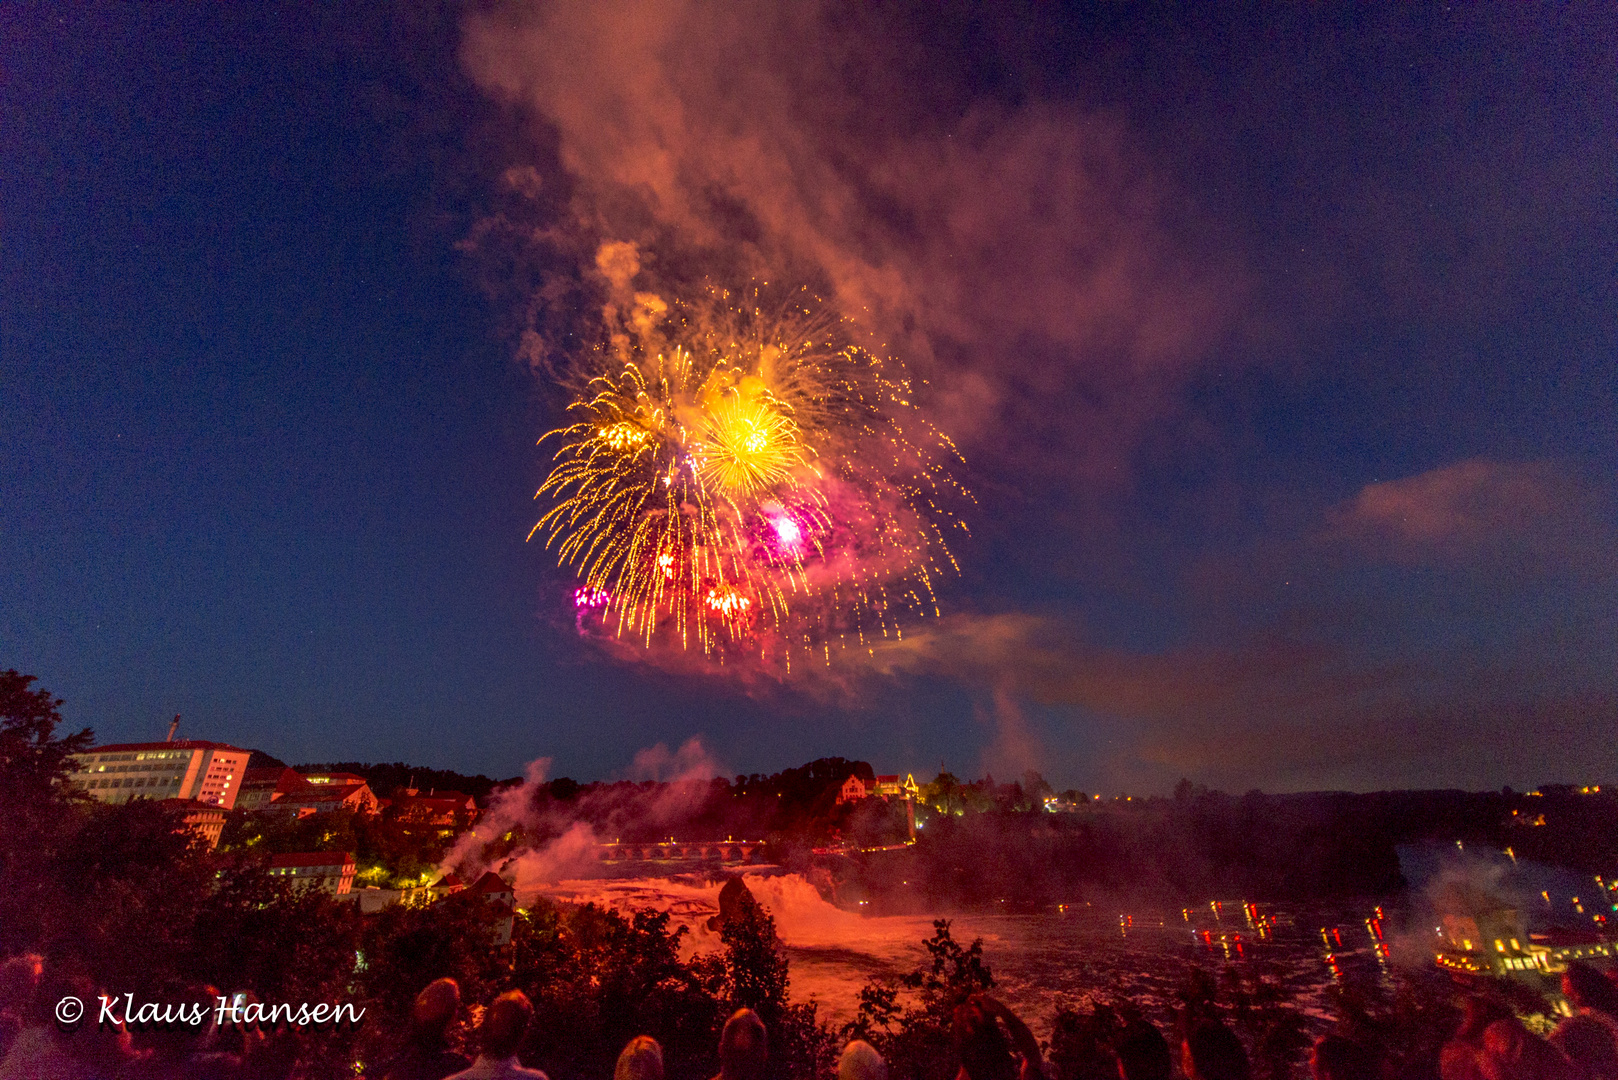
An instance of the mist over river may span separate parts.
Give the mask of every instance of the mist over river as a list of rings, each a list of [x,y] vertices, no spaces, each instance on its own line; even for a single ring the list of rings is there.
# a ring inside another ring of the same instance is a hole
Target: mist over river
[[[1237,898],[1188,910],[1082,902],[1031,912],[901,915],[868,915],[834,906],[801,875],[760,868],[742,878],[773,919],[790,961],[792,1000],[817,1000],[821,1016],[839,1025],[856,1015],[858,991],[872,978],[895,980],[927,959],[922,942],[934,935],[933,918],[949,918],[954,939],[964,945],[980,937],[1000,996],[1041,1033],[1047,1032],[1056,1010],[1129,996],[1161,1023],[1168,1022],[1175,991],[1193,965],[1216,974],[1229,964],[1283,982],[1294,1004],[1325,1027],[1329,1020],[1324,992],[1346,971],[1382,978],[1386,969],[1364,920],[1375,916],[1374,905],[1322,907],[1261,905],[1256,925]],[[564,881],[537,889],[538,893],[566,904],[592,902],[624,911],[649,907],[669,911],[675,924],[688,927],[684,956],[720,949],[719,936],[706,925],[717,912],[722,877],[692,875]],[[1321,930],[1334,935],[1328,950]]]

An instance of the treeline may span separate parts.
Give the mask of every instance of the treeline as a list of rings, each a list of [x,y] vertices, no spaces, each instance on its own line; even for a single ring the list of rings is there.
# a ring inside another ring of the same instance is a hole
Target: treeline
[[[1006,903],[1036,905],[1072,901],[1095,889],[1186,901],[1236,895],[1269,901],[1388,895],[1403,889],[1397,847],[1434,840],[1512,850],[1519,857],[1593,873],[1607,872],[1618,858],[1618,794],[1548,786],[1536,793],[1440,791],[1228,795],[1182,783],[1173,798],[1087,799],[1076,791],[1057,794],[1034,772],[1013,783],[963,782],[945,773],[922,786],[916,809],[918,843],[905,851],[852,855],[835,868],[840,884],[878,901],[906,896],[912,906],[955,909]],[[517,825],[486,853],[491,859],[548,842],[583,820],[602,838],[638,842],[742,838],[767,841],[770,859],[807,873],[817,861],[814,848],[836,841],[851,849],[888,846],[908,836],[907,808],[898,800],[868,799],[838,805],[837,792],[849,774],[870,778],[868,764],[832,757],[777,774],[673,783],[631,782],[580,784],[565,778],[508,795],[525,801]]]
[[[1544,788],[1542,795],[1449,791],[1225,796],[1219,792],[1091,804],[1076,813],[1055,814],[1001,809],[927,816],[919,844],[904,852],[884,852],[851,859],[844,871],[846,883],[874,897],[932,909],[1067,902],[1097,891],[1187,901],[1238,896],[1261,900],[1301,900],[1392,895],[1405,887],[1396,850],[1402,845],[1434,841],[1512,850],[1517,857],[1592,872],[1609,871],[1618,854],[1618,797]]]
[[[482,804],[496,788],[520,783],[520,776],[498,781],[482,774],[469,775],[447,770],[410,765],[402,762],[384,763],[366,763],[350,761],[302,764],[293,767],[300,772],[348,772],[364,777],[375,795],[388,798],[398,791],[413,787],[424,793],[435,791],[456,791],[475,797]]]

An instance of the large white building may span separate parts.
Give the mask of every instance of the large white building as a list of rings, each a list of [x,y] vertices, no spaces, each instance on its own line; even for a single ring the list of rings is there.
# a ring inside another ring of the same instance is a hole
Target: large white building
[[[136,798],[159,799],[187,799],[228,810],[233,808],[251,751],[224,744],[199,740],[177,740],[166,742],[114,744],[94,748],[72,756],[77,769],[70,782],[94,798],[107,803],[124,803]]]

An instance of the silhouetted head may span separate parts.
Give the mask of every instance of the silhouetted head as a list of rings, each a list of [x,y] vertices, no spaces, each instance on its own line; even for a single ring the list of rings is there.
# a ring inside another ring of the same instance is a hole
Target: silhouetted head
[[[1378,1075],[1378,1064],[1375,1055],[1363,1045],[1341,1035],[1329,1034],[1316,1041],[1311,1055],[1310,1066],[1314,1080],[1370,1080]]]
[[[961,1065],[972,1080],[1016,1080],[1018,1068],[1007,1039],[993,1016],[976,1001],[969,1001],[955,1008],[953,1015],[953,1039]]]
[[[838,1066],[838,1080],[887,1080],[887,1065],[882,1056],[868,1043],[862,1040],[852,1040],[846,1047],[840,1058]]]
[[[1550,1042],[1589,1077],[1618,1077],[1618,1046],[1608,1025],[1590,1014],[1580,1014],[1563,1021],[1550,1036]]]
[[[658,1042],[653,1037],[641,1035],[630,1040],[618,1057],[613,1080],[663,1080],[664,1070],[662,1050]]]
[[[1594,1009],[1618,1018],[1618,990],[1600,971],[1582,961],[1571,961],[1562,977],[1563,994],[1577,1007]]]
[[[761,1080],[768,1057],[767,1033],[763,1022],[752,1009],[740,1009],[725,1024],[720,1041],[719,1054],[721,1065],[721,1075],[727,1080]]]
[[[412,1009],[412,1023],[415,1034],[419,1037],[432,1037],[441,1038],[455,1018],[460,1006],[461,998],[459,986],[453,978],[441,978],[427,985],[416,997]]]
[[[1127,1025],[1114,1044],[1114,1051],[1118,1059],[1120,1080],[1171,1080],[1173,1069],[1171,1049],[1167,1041],[1154,1025],[1143,1020]]]
[[[511,991],[497,997],[485,1013],[479,1030],[480,1042],[483,1054],[494,1059],[505,1059],[515,1055],[525,1036],[533,1015],[533,1008],[527,996],[520,991]]]
[[[1488,1026],[1483,1035],[1479,1066],[1485,1077],[1496,1080],[1515,1077],[1529,1071],[1534,1043],[1538,1041],[1516,1017],[1496,1021]]]
[[[1250,1071],[1246,1053],[1237,1037],[1225,1026],[1215,1021],[1205,1020],[1195,1024],[1187,1034],[1182,1044],[1182,1068],[1190,1080],[1250,1080]]]
[[[1485,1031],[1477,1061],[1481,1074],[1488,1080],[1561,1080],[1577,1075],[1559,1050],[1527,1030],[1519,1019],[1513,1018],[1494,1022]]]
[[[1463,1020],[1455,1035],[1455,1039],[1475,1045],[1480,1045],[1484,1031],[1496,1021],[1511,1018],[1513,1014],[1508,1006],[1500,999],[1492,995],[1474,995],[1463,1001]]]
[[[43,958],[36,954],[27,954],[8,958],[0,967],[0,1011],[25,1012],[33,1000],[43,977]]]

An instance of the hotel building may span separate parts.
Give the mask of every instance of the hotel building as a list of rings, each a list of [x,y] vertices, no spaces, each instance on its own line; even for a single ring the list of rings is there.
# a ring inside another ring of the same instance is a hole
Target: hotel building
[[[97,800],[108,803],[124,803],[136,798],[159,799],[187,799],[228,810],[233,808],[251,751],[220,743],[198,740],[177,740],[168,742],[113,744],[94,748],[72,756],[77,771],[68,782]]]

